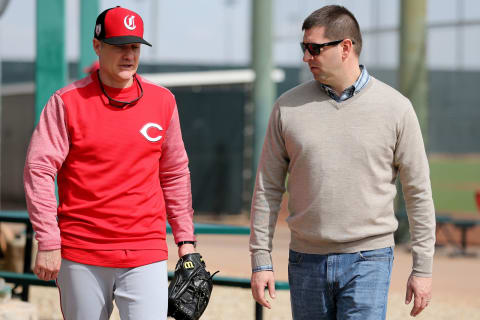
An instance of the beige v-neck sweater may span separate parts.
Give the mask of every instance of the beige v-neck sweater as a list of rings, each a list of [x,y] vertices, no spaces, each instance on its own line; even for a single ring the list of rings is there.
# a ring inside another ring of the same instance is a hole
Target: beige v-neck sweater
[[[285,191],[285,179],[288,171],[289,215],[287,220],[291,233],[290,248],[295,251],[314,254],[348,253],[394,246],[393,234],[398,225],[394,214],[395,182],[398,174],[402,183],[409,221],[413,254],[413,275],[431,277],[435,237],[435,216],[429,176],[429,167],[418,121],[410,101],[395,90],[372,76],[369,82],[358,94],[343,102],[336,102],[327,95],[316,80],[298,86],[282,95],[276,102],[271,115],[259,164],[254,194],[252,202],[250,250],[252,254],[252,267],[272,265],[270,253],[282,195]]]

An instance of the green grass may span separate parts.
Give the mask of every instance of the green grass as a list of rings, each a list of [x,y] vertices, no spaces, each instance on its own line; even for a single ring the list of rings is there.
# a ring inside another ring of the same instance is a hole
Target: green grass
[[[474,215],[478,214],[475,202],[474,195],[475,191],[480,189],[480,157],[460,158],[436,157],[430,157],[430,161],[431,178],[434,202],[435,206],[437,212],[460,213],[468,213]]]

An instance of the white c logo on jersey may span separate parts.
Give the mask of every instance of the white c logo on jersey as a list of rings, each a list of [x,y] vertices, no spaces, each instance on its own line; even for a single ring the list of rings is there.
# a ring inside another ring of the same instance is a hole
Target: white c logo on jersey
[[[163,131],[163,128],[159,125],[155,123],[148,123],[144,125],[140,131],[140,132],[148,141],[155,142],[159,141],[162,137],[161,135],[154,137],[149,136],[148,131],[149,128],[155,128],[161,131]]]
[[[135,16],[129,16],[127,15],[124,19],[124,24],[126,28],[130,30],[134,30],[136,27],[134,20]],[[128,18],[128,23],[127,21]]]

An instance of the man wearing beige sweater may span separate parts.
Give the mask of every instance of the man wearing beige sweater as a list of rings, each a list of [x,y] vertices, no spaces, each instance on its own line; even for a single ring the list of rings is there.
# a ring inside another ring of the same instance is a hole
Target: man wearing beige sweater
[[[435,236],[435,217],[429,175],[429,168],[419,124],[410,101],[392,88],[368,74],[367,69],[359,63],[362,41],[359,25],[354,16],[344,7],[334,5],[324,7],[312,13],[303,23],[304,36],[301,45],[304,54],[303,61],[307,63],[314,77],[312,81],[302,84],[283,94],[275,103],[270,119],[259,165],[252,205],[250,249],[252,260],[252,295],[263,306],[271,308],[263,291],[267,287],[271,298],[275,297],[273,264],[271,257],[272,241],[286,178],[288,172],[289,216],[287,220],[291,233],[289,260],[289,278],[293,319],[385,319],[389,285],[393,259],[394,233],[398,225],[394,214],[395,182],[398,175],[402,183],[410,225],[413,260],[412,271],[407,283],[405,304],[414,299],[411,315],[416,316],[427,306],[431,298],[432,270]]]

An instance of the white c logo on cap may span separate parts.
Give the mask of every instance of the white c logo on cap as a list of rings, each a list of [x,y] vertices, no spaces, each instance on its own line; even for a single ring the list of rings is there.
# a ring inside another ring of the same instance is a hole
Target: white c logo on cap
[[[140,131],[141,134],[149,141],[154,142],[158,141],[163,137],[160,135],[156,136],[158,137],[153,137],[149,136],[147,131],[148,131],[149,128],[155,128],[161,131],[163,131],[163,128],[159,125],[155,123],[148,123],[144,125]]]
[[[130,30],[134,30],[136,27],[134,20],[135,16],[129,16],[127,15],[124,19],[124,24],[126,28]],[[127,21],[128,19],[128,23]]]
[[[100,34],[101,32],[101,24],[97,24],[95,30],[97,38]]]

